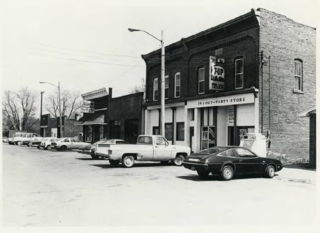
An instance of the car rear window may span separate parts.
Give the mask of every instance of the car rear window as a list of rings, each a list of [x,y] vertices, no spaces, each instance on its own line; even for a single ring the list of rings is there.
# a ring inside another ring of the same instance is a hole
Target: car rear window
[[[218,152],[222,149],[216,148],[210,148],[197,152],[197,154],[213,154]]]

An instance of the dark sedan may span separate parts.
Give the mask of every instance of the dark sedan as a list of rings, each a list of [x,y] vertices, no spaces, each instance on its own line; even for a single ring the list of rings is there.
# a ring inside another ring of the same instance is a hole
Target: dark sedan
[[[262,157],[258,156],[247,148],[234,146],[219,146],[206,149],[190,155],[186,157],[183,163],[183,166],[188,169],[196,171],[201,178],[206,178],[211,173],[215,175],[217,174],[221,176],[223,180],[230,180],[234,175],[243,174],[259,174],[264,175],[269,178],[271,178],[276,174],[274,173],[281,170],[283,166],[280,160]]]

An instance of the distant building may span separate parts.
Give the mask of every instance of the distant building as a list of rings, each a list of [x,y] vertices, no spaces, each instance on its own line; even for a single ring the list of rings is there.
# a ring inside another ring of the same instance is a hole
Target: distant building
[[[299,117],[299,113],[316,105],[316,29],[293,21],[285,16],[260,8],[219,25],[198,33],[166,46],[165,51],[165,137],[173,144],[190,146],[194,152],[210,146],[229,145],[239,145],[240,139],[249,132],[261,133],[267,137],[271,151],[286,154],[287,158],[293,160],[309,160],[309,123],[307,118]],[[142,56],[146,63],[146,92],[145,129],[147,134],[159,134],[160,123],[161,77],[161,51],[157,50]]]
[[[142,107],[143,103],[143,93],[137,93],[114,98],[112,96],[112,88],[109,88],[109,94],[105,88],[100,89],[83,94],[82,95],[83,100],[87,102],[82,111],[84,115],[79,119],[77,124],[83,126],[83,141],[88,142],[95,142],[105,138],[110,139],[123,139],[129,142],[136,142],[137,136],[143,132],[143,126],[144,128]]]

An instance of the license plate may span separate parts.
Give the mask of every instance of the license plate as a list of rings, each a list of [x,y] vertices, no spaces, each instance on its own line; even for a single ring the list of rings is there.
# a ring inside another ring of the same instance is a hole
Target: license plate
[[[195,170],[195,167],[193,166],[191,166],[191,170]]]

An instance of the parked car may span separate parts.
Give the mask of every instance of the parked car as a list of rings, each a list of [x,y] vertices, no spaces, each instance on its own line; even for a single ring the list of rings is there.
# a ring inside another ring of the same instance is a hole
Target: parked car
[[[9,137],[8,140],[8,144],[10,145],[14,145],[13,138],[14,137]]]
[[[190,155],[186,157],[183,163],[184,167],[191,170],[196,171],[201,178],[207,178],[210,173],[217,174],[221,176],[223,180],[230,180],[236,174],[260,174],[264,175],[269,178],[271,178],[276,174],[274,173],[281,170],[283,166],[280,160],[262,157],[258,156],[247,148],[235,146],[219,146],[206,149]]]
[[[89,151],[92,158],[93,159],[97,159],[101,157],[97,154],[96,153],[97,146],[98,142],[100,144],[130,144],[124,140],[120,139],[110,139],[108,140],[102,140],[95,143],[91,145],[90,149]]]
[[[39,146],[42,141],[43,139],[44,141],[44,137],[36,137],[32,138],[32,139],[28,144],[27,146],[30,147],[34,147],[37,146],[35,147]]]
[[[16,145],[22,145],[23,141],[29,141],[32,137],[36,137],[38,135],[35,133],[19,132],[17,132],[13,134],[13,143]],[[26,143],[25,145],[27,145]]]
[[[59,139],[52,137],[45,137],[43,138],[42,139],[39,145],[37,145],[37,148],[40,149],[42,148],[46,150],[50,150],[51,149],[51,145],[53,141],[54,142]]]
[[[32,146],[32,143],[34,142],[38,143],[36,142],[39,141],[39,145],[42,139],[42,137],[38,137],[34,135],[32,136],[34,137],[26,137],[26,138],[22,140],[21,145],[27,145],[28,147]]]
[[[137,140],[137,144],[130,144],[116,145],[101,143],[97,143],[97,145],[95,153],[103,158],[109,159],[109,163],[113,166],[117,166],[121,162],[124,167],[129,168],[133,166],[136,160],[141,161],[160,161],[161,163],[166,164],[173,160],[174,165],[180,166],[187,155],[189,155],[191,150],[190,147],[173,145],[169,145],[169,142],[163,137],[159,135],[140,135]]]
[[[71,149],[79,149],[79,148],[82,144],[81,140],[80,142],[76,137],[73,138],[67,137],[65,138],[61,138],[61,139],[51,143],[51,147],[59,151],[65,151]]]
[[[4,143],[8,143],[8,138],[6,137],[4,137],[3,140]]]

